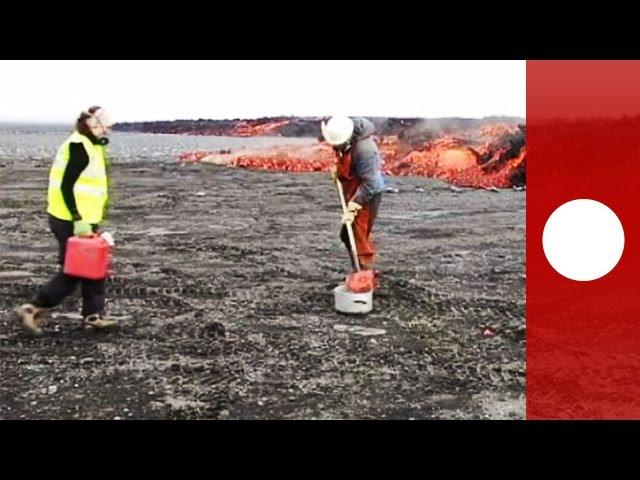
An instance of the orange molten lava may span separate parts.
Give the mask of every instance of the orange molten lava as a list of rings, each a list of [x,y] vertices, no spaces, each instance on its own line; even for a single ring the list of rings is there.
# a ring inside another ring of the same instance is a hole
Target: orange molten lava
[[[382,137],[378,142],[383,158],[383,170],[385,174],[393,176],[420,176],[438,178],[459,186],[483,188],[508,188],[513,184],[512,176],[517,169],[525,169],[526,147],[511,149],[510,144],[500,146],[500,139],[517,131],[517,127],[495,125],[483,129],[479,137],[490,139],[473,147],[466,141],[450,135],[446,135],[418,147],[411,147],[400,141],[397,136]],[[180,155],[179,162],[200,162],[245,168],[265,169],[292,172],[306,172],[327,171],[335,162],[335,156],[330,146],[324,143],[305,146],[285,146],[226,152],[193,152]]]
[[[332,150],[328,145],[318,144],[309,146],[286,146],[257,149],[240,150],[234,153],[218,152],[194,152],[181,155],[179,159],[182,162],[199,162],[245,168],[251,168],[297,172],[328,171],[331,165],[336,161]]]
[[[231,132],[231,136],[239,136],[243,137],[256,136],[261,136],[274,135],[280,128],[289,124],[290,120],[286,120],[278,122],[270,122],[252,125],[251,123],[244,121],[238,123]]]

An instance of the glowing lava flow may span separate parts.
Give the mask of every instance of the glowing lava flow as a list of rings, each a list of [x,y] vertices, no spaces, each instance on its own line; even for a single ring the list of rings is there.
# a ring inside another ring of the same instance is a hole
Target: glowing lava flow
[[[475,136],[476,140],[445,135],[420,145],[407,145],[394,135],[377,139],[383,158],[383,172],[392,176],[421,176],[441,179],[458,186],[482,188],[507,188],[511,186],[524,184],[526,153],[524,141],[524,128],[497,125],[484,128]],[[212,152],[191,152],[180,155],[179,162],[199,162],[238,167],[293,172],[308,172],[327,171],[336,160],[331,147],[323,143],[306,146],[282,146],[248,150]],[[239,133],[245,127],[239,125]]]

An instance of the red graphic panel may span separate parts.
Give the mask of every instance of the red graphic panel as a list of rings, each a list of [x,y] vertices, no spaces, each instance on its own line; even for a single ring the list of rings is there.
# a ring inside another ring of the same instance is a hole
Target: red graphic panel
[[[527,66],[527,227],[527,418],[640,418],[640,232],[640,61],[528,61]],[[625,248],[620,262],[608,275],[590,282],[572,281],[558,274],[546,260],[542,246],[544,224],[554,210],[566,202],[581,198],[597,200],[612,209],[621,221],[625,232]]]

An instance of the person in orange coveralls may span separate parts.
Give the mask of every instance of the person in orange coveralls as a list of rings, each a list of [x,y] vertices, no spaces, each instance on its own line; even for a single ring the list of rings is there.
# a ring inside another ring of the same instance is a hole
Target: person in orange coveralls
[[[323,139],[333,146],[336,156],[336,164],[331,171],[332,178],[341,180],[348,212],[344,215],[343,223],[352,222],[359,263],[362,269],[373,270],[376,259],[376,250],[372,237],[372,230],[378,213],[385,184],[381,169],[382,159],[378,146],[372,137],[375,131],[373,123],[364,118],[352,118],[340,116],[336,116],[321,124]],[[342,225],[340,236],[348,251],[354,268],[355,264],[351,251],[346,225]],[[378,272],[374,270],[376,277]]]

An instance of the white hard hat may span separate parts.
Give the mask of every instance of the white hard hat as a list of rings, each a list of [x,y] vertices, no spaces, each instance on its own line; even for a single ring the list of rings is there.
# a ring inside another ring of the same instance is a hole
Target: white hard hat
[[[109,112],[102,108],[100,108],[95,114],[95,115],[99,120],[102,125],[106,127],[111,127],[114,123],[112,118]]]
[[[89,120],[87,122],[89,126],[94,128],[98,127],[109,128],[113,125],[113,121],[111,117],[107,111],[103,108],[99,108],[92,113],[88,109],[85,113],[90,116]]]
[[[345,144],[351,137],[354,130],[354,123],[348,116],[334,116],[327,122],[322,122],[321,127],[323,137],[328,143],[335,146]]]

